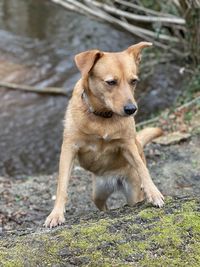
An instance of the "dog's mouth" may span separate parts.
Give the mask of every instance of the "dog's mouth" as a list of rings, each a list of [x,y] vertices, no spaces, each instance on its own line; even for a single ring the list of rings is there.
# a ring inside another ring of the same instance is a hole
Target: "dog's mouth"
[[[135,116],[137,112],[135,113],[130,115],[124,114],[117,114],[118,116],[127,118],[130,117],[135,117]]]

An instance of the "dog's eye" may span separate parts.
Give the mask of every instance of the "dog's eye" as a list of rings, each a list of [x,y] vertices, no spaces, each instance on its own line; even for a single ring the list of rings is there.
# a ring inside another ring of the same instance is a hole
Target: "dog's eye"
[[[130,84],[132,85],[136,85],[138,81],[138,79],[134,78],[136,79],[131,79]]]
[[[117,80],[109,80],[105,81],[108,85],[113,86],[117,84]]]

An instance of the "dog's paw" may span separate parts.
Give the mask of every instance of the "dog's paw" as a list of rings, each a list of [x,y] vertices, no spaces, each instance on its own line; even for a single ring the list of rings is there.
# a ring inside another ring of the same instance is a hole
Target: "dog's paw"
[[[52,228],[62,224],[65,222],[64,214],[62,213],[60,213],[52,211],[50,215],[46,218],[44,225],[46,227]]]
[[[144,190],[146,196],[147,202],[152,203],[154,206],[161,207],[164,205],[164,197],[156,187],[155,185],[153,188],[149,189],[149,188],[145,190],[145,187]]]

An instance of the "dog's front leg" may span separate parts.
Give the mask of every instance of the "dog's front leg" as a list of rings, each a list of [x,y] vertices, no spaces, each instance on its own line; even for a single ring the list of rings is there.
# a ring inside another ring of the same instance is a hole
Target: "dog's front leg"
[[[134,140],[133,140],[129,142],[124,151],[124,154],[129,163],[136,171],[141,181],[142,186],[148,202],[151,202],[153,205],[161,207],[164,203],[164,198],[153,182],[151,178],[148,170],[145,164],[140,155],[136,144]]]
[[[73,144],[74,143],[73,141],[68,139],[69,140],[64,140],[62,145],[60,159],[59,168],[59,172],[57,188],[56,199],[54,207],[52,211],[45,221],[45,226],[51,228],[61,224],[65,222],[64,214],[65,208],[65,204],[67,200],[67,190],[71,173],[76,152],[75,148]]]

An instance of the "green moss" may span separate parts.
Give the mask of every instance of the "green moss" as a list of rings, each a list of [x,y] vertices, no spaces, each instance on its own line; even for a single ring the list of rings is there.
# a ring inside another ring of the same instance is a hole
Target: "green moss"
[[[132,244],[129,242],[130,243],[126,243],[118,245],[117,248],[119,252],[122,257],[131,255],[134,251]]]
[[[185,203],[182,203],[184,204],[180,207],[182,207],[181,211],[184,212],[194,212],[196,210],[197,204],[195,200],[190,200],[192,201],[189,201]]]
[[[81,249],[85,251],[89,249],[91,245],[91,243],[90,243],[84,239],[84,238],[83,236],[83,240],[78,240],[80,239],[76,240],[75,238],[74,242],[73,240],[70,246],[72,248],[77,248]]]
[[[195,212],[197,205],[196,201],[192,200],[185,203],[179,208],[175,210],[173,214],[166,215],[163,211],[163,209],[160,210],[152,208],[148,208],[143,210],[138,213],[138,217],[144,220],[151,221],[153,220],[152,224],[148,224],[149,228],[141,230],[141,235],[146,236],[146,240],[131,242],[118,246],[122,256],[133,255],[137,253],[144,255],[143,259],[139,261],[139,266],[188,266],[199,266],[200,262],[200,226],[199,213]],[[167,200],[168,205],[173,202],[171,198]],[[184,251],[186,250],[191,252],[190,256]],[[154,219],[159,218],[159,221]]]
[[[200,225],[199,214],[195,213],[196,205],[195,201],[190,201],[182,205],[180,211],[177,211],[173,214],[163,216],[157,224],[150,230],[146,230],[146,234],[149,236],[148,241],[145,241],[146,244],[149,243],[149,247],[146,254],[144,259],[140,262],[141,266],[146,266],[147,262],[149,266],[197,266],[200,264]],[[154,252],[153,256],[151,248],[152,244],[157,248]],[[192,254],[188,255],[185,251],[188,251],[188,248]]]
[[[6,249],[7,248],[1,247],[0,252],[0,263],[3,265],[1,266],[12,267],[16,266],[19,267],[23,266],[23,262],[19,257],[18,259],[18,255],[24,252],[23,247],[22,245],[16,244],[15,248],[11,256]],[[11,249],[12,251],[12,248]]]
[[[149,239],[162,247],[170,245],[171,248],[174,247],[180,246],[182,241],[182,240],[179,233],[179,229],[178,229],[175,227],[173,227],[173,217],[170,216],[161,222],[154,228],[153,227],[152,237]]]
[[[106,234],[107,232],[107,227],[109,226],[108,222],[106,222],[103,220],[102,220],[98,223],[100,224],[94,224],[90,225],[89,229],[87,225],[83,227],[79,230],[81,235],[87,237],[85,238],[89,238],[91,241],[96,240],[100,238]]]
[[[94,251],[96,252],[92,253],[92,257],[93,261],[97,261],[103,258],[103,256],[101,252],[99,251]]]
[[[142,219],[145,220],[151,220],[159,217],[160,215],[163,211],[163,210],[155,208],[150,207],[152,208],[147,208],[139,212],[138,216]]]
[[[158,209],[148,206],[126,209],[126,211],[113,219],[109,218],[73,225],[69,229],[65,227],[45,233],[16,238],[0,242],[0,265],[9,267],[16,266],[48,266],[66,264],[72,260],[72,265],[85,266],[144,266],[200,266],[200,224],[198,206],[200,204],[193,200],[167,199],[164,209]]]
[[[22,237],[23,238],[19,238],[18,242],[13,244],[12,245],[9,249],[1,249],[0,256],[0,262],[1,262],[3,266],[23,266],[27,265],[27,266],[31,263],[29,262],[34,262],[36,266],[42,262],[46,265],[51,264],[52,262],[56,264],[60,262],[60,258],[58,254],[60,247],[64,245],[63,243],[59,241],[51,240],[50,236],[49,236],[45,234],[41,236],[43,237],[35,237],[31,236],[28,240],[26,240]],[[32,246],[32,241],[34,244],[34,246]]]
[[[18,260],[5,260],[7,261],[3,261],[1,262],[2,266],[7,267],[23,267],[24,265],[22,264],[24,263]]]
[[[68,244],[70,244],[73,239],[73,237],[74,233],[70,230],[72,229],[66,230],[68,229],[64,229],[58,232],[59,239],[60,237],[63,241],[64,242]]]

